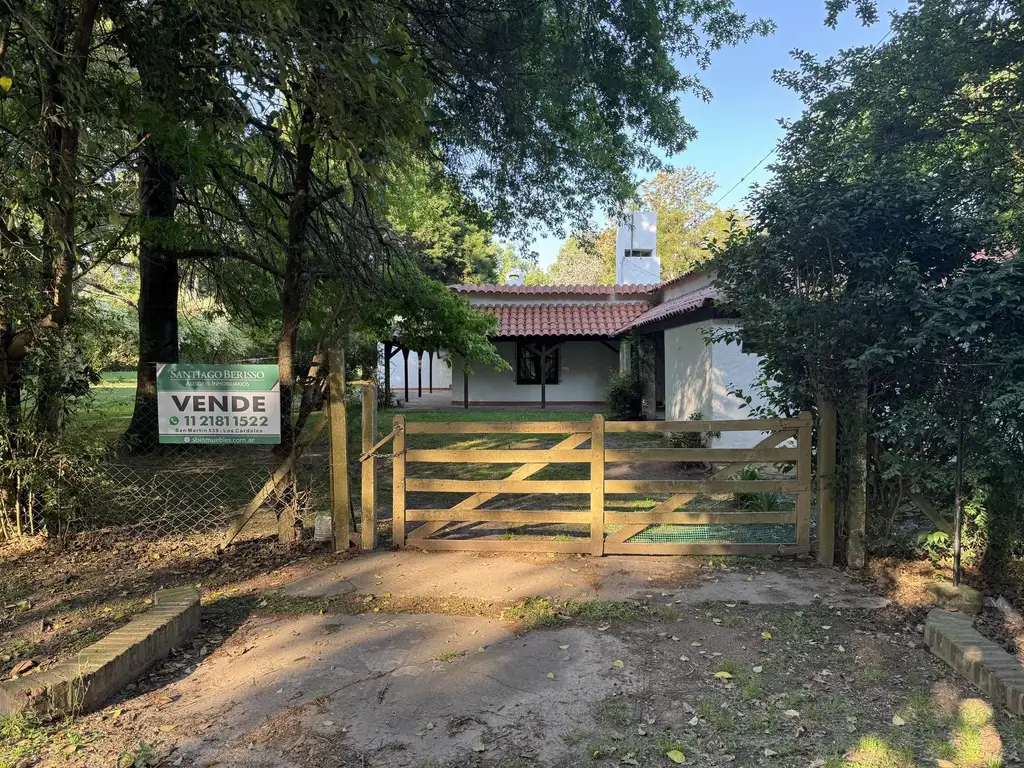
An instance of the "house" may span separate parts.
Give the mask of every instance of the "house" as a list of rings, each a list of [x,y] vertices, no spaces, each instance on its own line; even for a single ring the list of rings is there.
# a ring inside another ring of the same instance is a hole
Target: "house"
[[[653,419],[663,413],[666,420],[685,420],[697,415],[714,420],[748,418],[741,399],[730,393],[739,388],[758,402],[757,394],[751,390],[759,375],[759,358],[734,345],[709,341],[707,335],[713,329],[738,323],[715,307],[716,292],[711,275],[695,271],[662,283],[656,248],[656,218],[654,213],[637,213],[619,230],[617,240],[617,284],[612,286],[524,285],[520,274],[510,273],[504,285],[452,285],[480,311],[495,316],[498,326],[494,344],[511,369],[500,372],[477,366],[467,374],[464,361],[452,353],[451,403],[465,406],[603,406],[608,378],[616,370],[625,370],[632,358],[631,344],[637,344],[645,387],[645,417]],[[715,443],[723,447],[738,447],[750,440],[750,434],[725,432]]]

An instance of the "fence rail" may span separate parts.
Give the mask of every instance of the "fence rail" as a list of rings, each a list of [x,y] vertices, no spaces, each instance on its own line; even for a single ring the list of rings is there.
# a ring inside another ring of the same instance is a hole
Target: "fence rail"
[[[664,422],[606,422],[600,415],[587,422],[408,422],[404,416],[394,417],[393,543],[440,550],[583,552],[594,554],[691,554],[794,553],[808,551],[811,501],[811,414],[788,419]],[[605,449],[605,434],[699,432],[769,432],[750,448],[681,448]],[[569,435],[547,449],[409,449],[408,436],[468,434]],[[707,480],[612,479],[607,476],[607,465],[626,462],[699,462],[718,468]],[[503,479],[479,480],[407,477],[407,468],[416,464],[522,464]],[[727,494],[735,495],[793,496],[791,509],[705,511],[684,508],[696,498]],[[485,504],[504,494],[589,497],[589,504],[567,509],[481,509]],[[531,524],[537,533],[551,532],[550,526],[576,526],[576,537],[516,539],[496,538],[486,524]],[[464,493],[473,494],[448,508],[407,508],[407,493]],[[650,508],[634,511],[609,510],[605,495],[626,496],[667,495]],[[588,479],[529,479],[551,464],[590,466]],[[774,478],[735,479],[735,474],[750,464],[792,465],[789,470]],[[709,529],[718,539],[701,543],[692,540],[695,529],[706,534]],[[408,522],[423,524],[409,531]],[[452,538],[470,532],[471,538]],[[779,444],[795,440],[795,446]]]

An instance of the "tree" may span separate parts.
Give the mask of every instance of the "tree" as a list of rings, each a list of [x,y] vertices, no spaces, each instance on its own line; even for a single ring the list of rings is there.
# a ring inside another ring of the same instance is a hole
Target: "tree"
[[[1001,308],[1018,293],[1016,267],[979,256],[1013,253],[1019,246],[1019,199],[1009,192],[1022,169],[1013,149],[1019,137],[1009,122],[995,117],[1020,94],[1002,85],[1020,23],[1007,3],[946,3],[924,0],[893,19],[891,40],[872,49],[856,49],[822,63],[801,52],[799,71],[778,75],[804,95],[809,107],[784,138],[772,180],[752,195],[750,231],[734,230],[715,258],[718,280],[729,304],[743,316],[742,330],[723,335],[764,356],[766,376],[778,382],[777,399],[786,408],[812,407],[818,397],[838,402],[844,473],[838,483],[848,522],[869,513],[885,530],[908,493],[963,510],[960,482],[966,451],[985,454],[967,472],[968,491],[1002,497],[1001,516],[1015,507],[1004,480],[1019,473],[1020,437],[1015,416],[1002,405],[1018,394],[1005,377],[1020,376],[1017,330]],[[851,524],[850,564],[862,563],[858,525]],[[993,179],[981,184],[977,172],[987,166]],[[1000,468],[994,474],[979,471],[986,461]]]
[[[599,254],[591,242],[587,242],[575,236],[571,236],[560,249],[548,275],[549,282],[558,285],[596,285],[602,283],[604,268]]]
[[[676,170],[660,172],[640,186],[640,196],[644,208],[655,211],[658,215],[657,252],[661,262],[662,280],[668,280],[696,269],[711,258],[706,244],[724,238],[729,226],[729,214],[708,201],[717,188],[711,174],[698,172],[696,168],[689,166]]]

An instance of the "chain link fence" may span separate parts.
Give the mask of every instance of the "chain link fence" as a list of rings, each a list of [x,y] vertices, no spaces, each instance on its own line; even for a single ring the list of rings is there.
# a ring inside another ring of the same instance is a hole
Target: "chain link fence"
[[[272,477],[285,459],[272,445],[160,444],[155,423],[153,433],[135,437],[133,449],[124,446],[121,439],[131,418],[135,392],[134,373],[108,377],[97,387],[98,397],[80,414],[79,427],[99,452],[97,463],[100,476],[95,497],[90,499],[83,523],[89,529],[111,529],[156,538],[165,536],[226,530],[234,518],[245,508]],[[314,440],[304,447],[293,469],[295,497],[288,499],[311,534],[316,516],[330,510],[329,444],[326,430],[321,430]],[[272,494],[246,528],[247,535],[277,533],[277,513],[285,501]],[[311,413],[303,431],[309,434],[326,415],[321,409]]]

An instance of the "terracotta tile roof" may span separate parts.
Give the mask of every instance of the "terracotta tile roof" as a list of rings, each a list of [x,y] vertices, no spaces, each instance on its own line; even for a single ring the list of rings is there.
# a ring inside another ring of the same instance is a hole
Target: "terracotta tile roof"
[[[607,286],[585,285],[537,285],[457,284],[449,287],[459,293],[501,294],[508,295],[551,295],[574,296],[629,295],[644,295],[652,293],[660,287],[656,284],[636,284]]]
[[[501,305],[474,305],[475,309],[497,317],[499,324],[498,337],[552,336],[614,336],[625,326],[644,314],[652,306],[647,302],[620,302],[622,303],[580,304],[523,304]]]
[[[686,294],[654,307],[636,318],[620,329],[620,331],[626,331],[683,314],[701,307],[719,297],[718,291],[713,287],[709,286]]]

